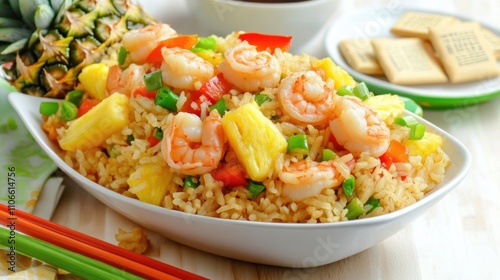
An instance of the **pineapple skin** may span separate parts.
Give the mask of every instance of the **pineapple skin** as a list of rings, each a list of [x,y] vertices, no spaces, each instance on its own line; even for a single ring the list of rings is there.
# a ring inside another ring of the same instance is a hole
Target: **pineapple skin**
[[[121,41],[122,35],[129,30],[141,28],[157,22],[138,5],[129,0],[104,0],[100,1],[84,0],[72,1],[66,0],[59,11],[55,16],[51,25],[46,29],[37,29],[28,39],[28,43],[21,49],[13,60],[4,65],[4,70],[8,77],[8,81],[19,91],[31,95],[63,99],[67,93],[75,88],[78,83],[78,76],[84,67],[91,64],[100,62],[104,57],[116,55],[117,50],[109,47]]]

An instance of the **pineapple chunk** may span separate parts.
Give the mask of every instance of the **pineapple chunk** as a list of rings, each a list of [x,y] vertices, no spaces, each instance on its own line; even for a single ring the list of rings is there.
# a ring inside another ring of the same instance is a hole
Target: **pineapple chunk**
[[[270,120],[263,115],[256,102],[252,102],[244,105],[232,111],[226,113],[222,119],[222,125],[230,145],[234,150],[239,160],[252,180],[257,181],[261,181],[265,179],[274,166],[277,156],[281,153],[286,152],[287,144],[286,139]]]
[[[160,165],[156,163],[147,163],[140,166],[131,174],[127,180],[128,185],[130,186],[129,191],[137,196],[139,200],[155,205],[160,205],[162,201],[173,178],[173,172],[165,165]]]
[[[349,85],[350,86],[355,87],[357,83],[344,69],[339,66],[335,64],[331,58],[327,57],[318,61],[317,64],[318,67],[324,70],[328,78],[331,78],[334,82],[334,87],[336,91],[341,87],[345,85]]]
[[[129,109],[128,104],[129,100],[127,96],[119,93],[115,93],[102,101],[82,116],[71,123],[59,141],[59,145],[63,150],[72,151],[79,149],[83,150],[99,146],[108,138],[113,134],[122,130],[129,122]]]
[[[442,137],[433,133],[429,132],[425,132],[424,137],[419,140],[407,140],[404,145],[408,148],[410,156],[421,156],[424,163],[426,159],[430,154],[437,152],[438,147],[442,147],[443,141]]]
[[[202,51],[196,52],[197,55],[213,65],[216,66],[222,61],[223,57],[223,55],[219,53],[217,53],[211,50],[204,50]]]
[[[394,119],[401,115],[404,112],[405,108],[404,102],[399,96],[395,95],[387,94],[381,95],[373,96],[369,98],[364,101],[367,105],[374,109],[381,118],[387,125],[391,125],[394,121]]]
[[[106,99],[106,87],[108,74],[109,70],[109,66],[102,63],[98,63],[96,64],[91,64],[83,68],[78,78],[85,91],[93,98],[100,100]]]

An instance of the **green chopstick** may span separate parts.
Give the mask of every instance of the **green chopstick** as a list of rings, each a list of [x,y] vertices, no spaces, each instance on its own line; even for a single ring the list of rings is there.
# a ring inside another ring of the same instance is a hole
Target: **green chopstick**
[[[42,261],[73,274],[88,279],[144,279],[117,268],[93,259],[70,251],[46,242],[17,232],[12,233],[12,231],[4,227],[0,227],[0,244],[20,254],[28,256]],[[13,240],[15,240],[15,243],[8,243]]]

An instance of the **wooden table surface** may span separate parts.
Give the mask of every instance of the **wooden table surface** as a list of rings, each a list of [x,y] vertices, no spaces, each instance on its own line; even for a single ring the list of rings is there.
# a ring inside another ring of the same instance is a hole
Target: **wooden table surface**
[[[434,110],[424,110],[424,117],[455,136],[467,146],[472,156],[472,167],[466,179],[453,191],[414,222],[395,235],[373,247],[358,254],[329,265],[307,269],[289,269],[242,262],[206,253],[174,242],[147,230],[152,246],[146,255],[211,279],[500,279],[500,156],[498,145],[500,138],[500,97],[487,103],[458,109]],[[116,244],[114,236],[119,227],[128,231],[134,224],[99,202],[67,179],[67,186],[52,220],[63,225]],[[351,10],[373,4],[389,4],[399,3],[462,14],[497,26],[500,30],[500,0],[463,1],[449,0],[399,1],[347,0],[342,2],[338,10],[333,13],[331,21]],[[196,27],[182,24],[189,15],[185,1],[171,0],[159,3],[159,8],[150,12],[157,18],[171,24],[179,32],[196,33]],[[323,30],[306,51],[318,57],[326,56],[322,41]]]

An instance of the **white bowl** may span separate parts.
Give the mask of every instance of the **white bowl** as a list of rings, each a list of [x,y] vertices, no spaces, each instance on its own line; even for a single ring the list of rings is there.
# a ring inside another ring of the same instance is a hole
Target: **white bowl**
[[[218,255],[250,262],[287,267],[314,267],[334,262],[355,254],[373,246],[396,233],[423,213],[427,209],[451,191],[465,178],[471,163],[470,155],[465,146],[452,136],[426,121],[414,115],[420,121],[426,124],[428,130],[441,135],[444,140],[444,151],[450,156],[451,162],[443,182],[433,191],[416,203],[398,211],[377,217],[334,223],[312,224],[296,224],[240,221],[215,218],[189,214],[152,205],[118,194],[87,179],[68,166],[57,154],[58,147],[48,140],[41,128],[42,119],[38,111],[40,102],[44,100],[54,100],[30,96],[19,93],[9,93],[9,101],[37,142],[55,162],[57,166],[97,199],[124,216],[144,227],[152,230],[182,244]]]
[[[298,50],[307,44],[318,32],[322,28],[334,11],[340,2],[340,0],[311,0],[288,3],[261,3],[247,2],[232,0],[187,0],[188,6],[195,20],[198,20],[199,24],[202,29],[202,33],[209,35],[214,34],[220,36],[225,36],[235,31],[258,32],[273,34],[288,35],[292,35],[292,43],[291,52]]]

